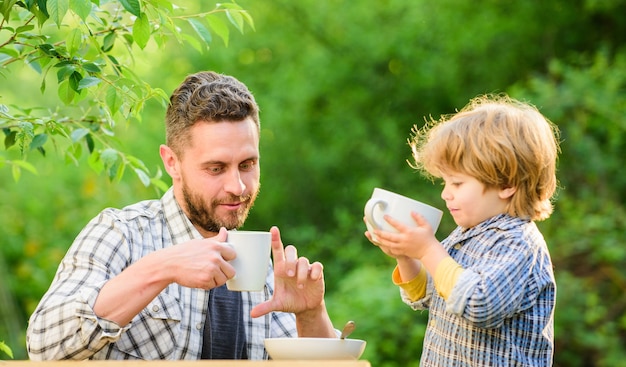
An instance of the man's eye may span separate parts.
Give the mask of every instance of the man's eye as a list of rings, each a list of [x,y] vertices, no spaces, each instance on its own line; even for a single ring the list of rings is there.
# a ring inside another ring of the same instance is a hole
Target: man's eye
[[[207,171],[212,174],[217,174],[221,172],[222,171],[222,167],[216,166],[212,166],[207,168]]]
[[[247,171],[251,170],[255,167],[256,163],[257,162],[251,161],[248,161],[244,162],[239,165],[241,170]]]

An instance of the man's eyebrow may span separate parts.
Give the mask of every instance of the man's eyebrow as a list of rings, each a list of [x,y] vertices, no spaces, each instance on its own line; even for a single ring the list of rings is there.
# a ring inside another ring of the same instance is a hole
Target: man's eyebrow
[[[229,163],[219,160],[210,160],[202,162],[199,164],[205,166],[208,165],[228,165]],[[239,163],[249,161],[258,161],[260,158],[260,156],[256,155],[242,159]]]
[[[226,165],[226,163],[222,161],[216,160],[208,160],[210,161],[205,161],[200,163],[200,165],[204,166],[213,165]]]

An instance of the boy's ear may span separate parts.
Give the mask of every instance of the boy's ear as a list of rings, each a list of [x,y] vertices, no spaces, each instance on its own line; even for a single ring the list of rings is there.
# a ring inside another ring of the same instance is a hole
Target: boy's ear
[[[499,197],[502,199],[508,199],[516,192],[517,188],[513,186],[511,187],[505,187],[501,189],[499,193]]]

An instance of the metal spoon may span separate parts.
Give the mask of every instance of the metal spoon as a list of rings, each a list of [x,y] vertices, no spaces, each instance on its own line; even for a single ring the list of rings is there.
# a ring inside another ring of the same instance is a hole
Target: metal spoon
[[[343,328],[341,334],[340,339],[344,339],[348,337],[354,330],[356,326],[354,321],[348,321]]]

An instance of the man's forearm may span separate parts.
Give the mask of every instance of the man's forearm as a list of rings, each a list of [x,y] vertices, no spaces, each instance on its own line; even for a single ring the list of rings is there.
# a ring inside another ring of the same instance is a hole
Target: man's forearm
[[[162,263],[158,260],[159,254],[153,253],[143,258],[130,266],[117,276],[108,281],[101,289],[94,305],[94,311],[97,316],[116,323],[122,327],[126,325],[161,292],[170,282],[162,277]]]

